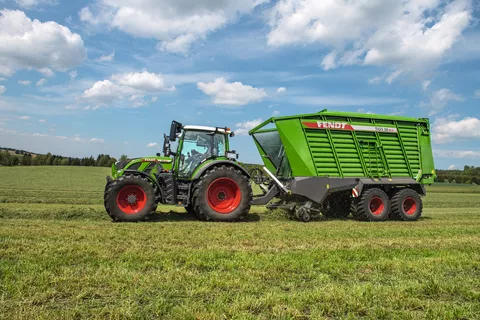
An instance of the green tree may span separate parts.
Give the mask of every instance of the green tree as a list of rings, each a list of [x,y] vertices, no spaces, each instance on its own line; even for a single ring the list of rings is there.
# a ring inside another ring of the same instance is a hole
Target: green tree
[[[120,161],[126,161],[128,158],[128,156],[124,154],[122,156],[121,154]]]
[[[20,164],[20,161],[19,157],[15,156],[12,156],[11,159],[11,164],[12,166],[16,166]]]
[[[22,165],[27,166],[31,166],[32,164],[32,155],[27,153],[25,154],[24,155],[22,159]]]

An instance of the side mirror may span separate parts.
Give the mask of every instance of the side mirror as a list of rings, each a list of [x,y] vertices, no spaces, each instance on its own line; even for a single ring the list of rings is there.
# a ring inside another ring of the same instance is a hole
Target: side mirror
[[[176,141],[177,133],[181,133],[182,127],[183,127],[182,124],[176,121],[172,121],[171,127],[170,129],[170,133],[169,137],[170,141]]]
[[[169,141],[169,137],[165,134],[164,135],[164,143],[163,148],[164,156],[168,157],[169,156],[171,155],[170,145]]]

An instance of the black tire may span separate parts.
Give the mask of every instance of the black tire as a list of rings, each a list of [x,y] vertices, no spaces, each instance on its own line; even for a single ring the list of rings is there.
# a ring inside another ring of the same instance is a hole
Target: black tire
[[[423,204],[422,200],[420,196],[415,190],[411,189],[403,189],[397,192],[396,192],[391,201],[391,218],[394,219],[409,221],[416,221],[421,217],[423,209]]]
[[[352,203],[352,199],[349,193],[339,192],[341,193],[334,193],[330,195],[325,208],[322,213],[325,217],[335,219],[346,219],[350,215]]]
[[[190,204],[185,207],[185,211],[190,214],[192,214],[196,216],[198,216],[195,211],[193,205],[194,204]]]
[[[373,188],[364,191],[361,196],[358,200],[352,203],[352,213],[354,217],[358,220],[367,221],[383,221],[387,219],[389,215],[390,209],[390,202],[387,194],[382,190],[377,188]]]
[[[195,211],[201,220],[212,221],[234,221],[243,219],[249,213],[252,196],[252,190],[248,179],[243,172],[233,167],[227,166],[218,166],[207,171],[199,180],[194,187],[192,200]],[[225,204],[228,207],[224,208]]]
[[[107,212],[114,222],[134,222],[146,220],[149,215],[155,213],[157,207],[155,187],[146,179],[140,176],[132,175],[119,177],[119,178],[108,183],[104,195],[104,204]],[[134,196],[136,201],[134,204],[130,204],[127,199],[124,199],[123,194],[128,194]]]

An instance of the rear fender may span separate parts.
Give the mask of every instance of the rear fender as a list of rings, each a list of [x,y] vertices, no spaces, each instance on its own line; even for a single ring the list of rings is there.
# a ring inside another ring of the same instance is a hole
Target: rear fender
[[[246,169],[244,168],[236,162],[227,160],[216,160],[210,162],[206,165],[196,172],[192,178],[192,180],[196,180],[202,176],[206,171],[215,166],[224,165],[235,167],[237,169],[238,169],[244,173],[247,178],[250,178],[250,176]]]

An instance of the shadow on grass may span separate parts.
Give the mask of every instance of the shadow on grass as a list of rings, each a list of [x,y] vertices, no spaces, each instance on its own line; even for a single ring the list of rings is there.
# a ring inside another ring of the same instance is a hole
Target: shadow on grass
[[[193,214],[185,212],[179,212],[171,211],[169,212],[158,212],[150,216],[146,222],[157,222],[178,221],[182,222],[185,221],[202,221]],[[253,213],[249,213],[244,220],[238,221],[236,223],[256,222],[262,220],[259,214]]]

